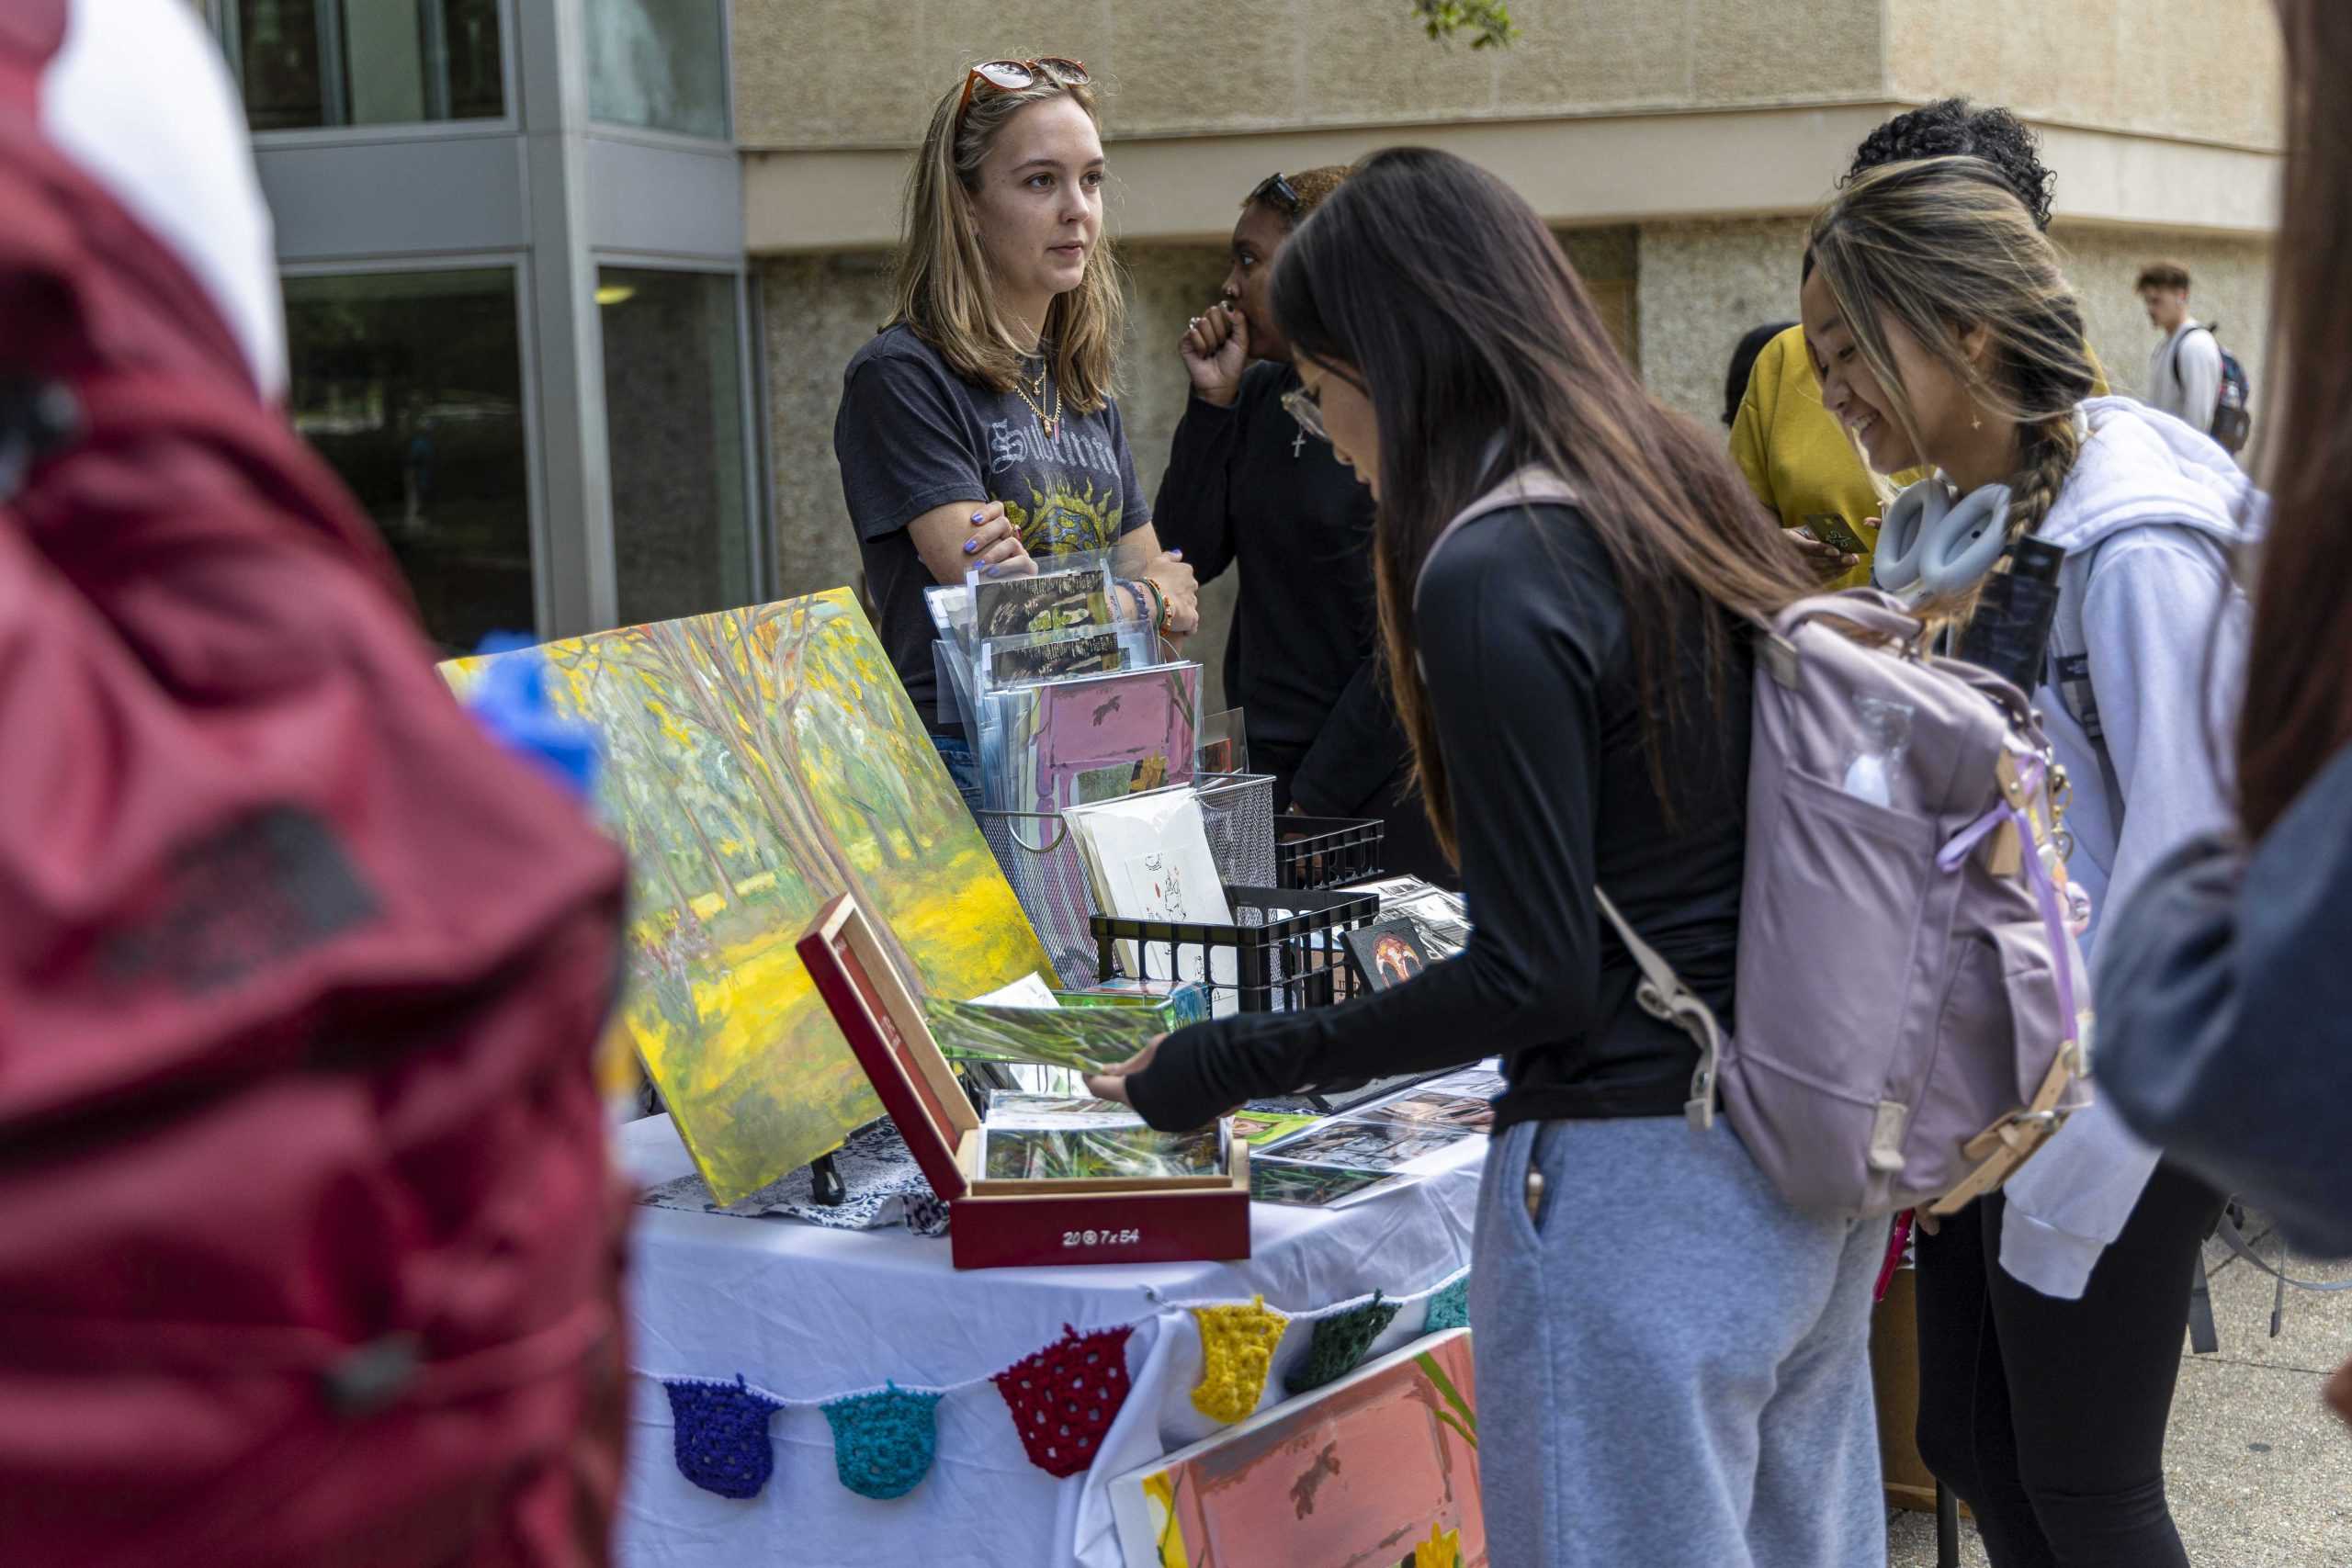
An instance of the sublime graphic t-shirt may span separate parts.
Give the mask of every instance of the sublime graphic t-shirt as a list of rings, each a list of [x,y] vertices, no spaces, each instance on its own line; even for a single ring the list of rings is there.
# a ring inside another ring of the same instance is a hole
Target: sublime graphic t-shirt
[[[1001,501],[1032,558],[1109,547],[1149,519],[1114,403],[1087,416],[1064,406],[1052,438],[1019,392],[998,392],[966,381],[909,328],[894,325],[868,343],[849,363],[833,436],[847,510],[855,528],[884,645],[918,711],[935,730],[943,728],[933,646],[935,632],[922,594],[934,581],[907,530],[910,521],[948,502]]]

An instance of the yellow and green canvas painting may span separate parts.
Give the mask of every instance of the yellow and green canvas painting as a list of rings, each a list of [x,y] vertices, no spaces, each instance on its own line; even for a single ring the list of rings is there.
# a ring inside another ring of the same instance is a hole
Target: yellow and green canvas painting
[[[823,903],[844,890],[854,893],[918,990],[959,1000],[989,992],[1034,972],[1051,974],[1049,960],[962,802],[854,598],[844,588],[778,604],[608,632],[544,645],[551,705],[597,729],[605,756],[599,806],[632,861],[632,919],[622,1023],[716,1199],[731,1203],[831,1149],[882,1109],[797,956],[794,945]],[[441,669],[460,696],[505,654],[453,661]]]

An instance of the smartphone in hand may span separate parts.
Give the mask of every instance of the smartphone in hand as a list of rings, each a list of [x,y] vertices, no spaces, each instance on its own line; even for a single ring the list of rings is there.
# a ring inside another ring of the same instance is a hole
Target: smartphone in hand
[[[1833,513],[1810,514],[1799,531],[1820,543],[1829,546],[1841,555],[1866,557],[1872,553],[1873,546],[1841,517]]]

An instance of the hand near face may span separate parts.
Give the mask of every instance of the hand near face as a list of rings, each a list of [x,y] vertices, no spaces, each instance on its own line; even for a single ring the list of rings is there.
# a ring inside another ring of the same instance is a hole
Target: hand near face
[[[1191,320],[1178,345],[1196,395],[1219,407],[1230,407],[1238,396],[1242,375],[1250,360],[1250,336],[1247,322],[1238,311],[1221,302]]]

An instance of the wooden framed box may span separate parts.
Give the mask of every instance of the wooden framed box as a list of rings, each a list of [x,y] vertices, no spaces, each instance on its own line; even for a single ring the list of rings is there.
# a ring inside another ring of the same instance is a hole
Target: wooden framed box
[[[1247,1141],[1231,1139],[1225,1174],[1159,1179],[989,1179],[980,1170],[981,1121],[953,1074],[906,982],[853,896],[843,895],[826,905],[797,946],[803,964],[934,1191],[950,1204],[952,1255],[956,1268],[1242,1259],[1250,1257],[1250,1181]]]

